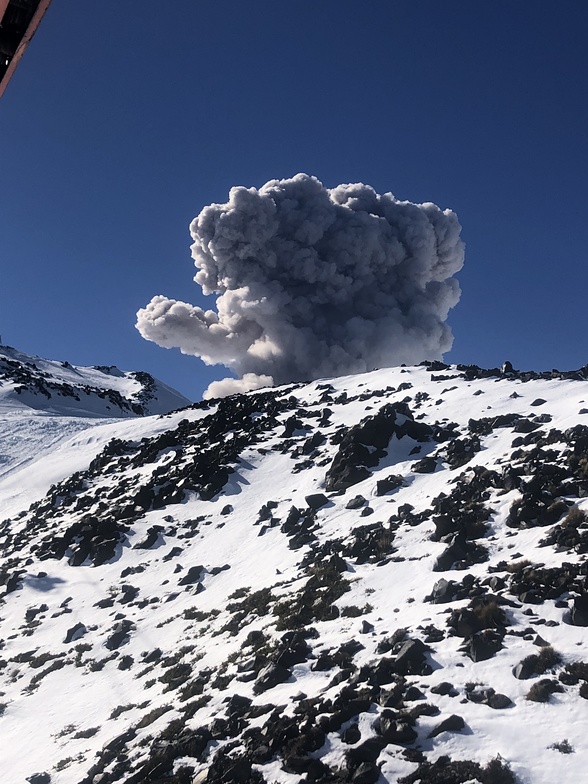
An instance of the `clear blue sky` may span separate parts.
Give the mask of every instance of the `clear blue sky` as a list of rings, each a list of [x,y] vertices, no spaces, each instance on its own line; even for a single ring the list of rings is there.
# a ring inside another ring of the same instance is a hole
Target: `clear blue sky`
[[[260,186],[269,179],[289,177],[301,171],[316,175],[326,186],[361,181],[410,201],[431,201],[458,212],[467,246],[461,300],[449,317],[456,341],[446,360],[494,366],[509,358],[515,366],[539,369],[578,367],[588,362],[586,327],[588,223],[585,204],[588,170],[588,4],[567,0],[556,4],[542,0],[480,2],[423,0],[352,2],[346,0],[162,1],[146,0],[54,1],[0,103],[1,186],[0,190],[1,330],[3,341],[28,352],[81,364],[111,364],[149,371],[196,400],[210,381],[227,373],[144,341],[134,328],[135,312],[158,293],[210,307],[212,303],[198,296],[190,253],[189,222],[210,202],[225,202],[231,185]]]

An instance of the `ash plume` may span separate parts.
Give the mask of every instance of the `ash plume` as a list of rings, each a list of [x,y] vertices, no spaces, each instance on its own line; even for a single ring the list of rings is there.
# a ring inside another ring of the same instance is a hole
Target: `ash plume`
[[[200,357],[207,364],[223,364],[238,376],[211,384],[205,396],[219,396],[269,385],[363,372],[380,367],[440,358],[452,346],[453,336],[445,318],[460,298],[459,282],[452,276],[462,268],[464,252],[457,215],[430,203],[418,204],[397,200],[390,192],[382,195],[366,184],[343,184],[329,190],[316,178],[302,173],[288,180],[272,180],[260,188],[232,187],[228,203],[206,206],[190,226],[193,258],[198,271],[194,279],[205,295],[216,295],[215,309],[207,310],[159,295],[137,314],[137,328],[143,337],[165,348],[179,347],[183,353]]]

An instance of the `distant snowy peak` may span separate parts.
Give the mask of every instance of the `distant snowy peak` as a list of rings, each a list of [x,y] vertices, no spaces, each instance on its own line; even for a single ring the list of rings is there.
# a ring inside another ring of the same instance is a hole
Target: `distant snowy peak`
[[[90,417],[122,417],[161,414],[189,405],[191,401],[145,372],[125,372],[114,366],[102,366],[86,367],[75,366],[66,361],[49,360],[26,354],[8,346],[0,346],[0,405],[9,408],[20,408],[41,410],[60,415]]]

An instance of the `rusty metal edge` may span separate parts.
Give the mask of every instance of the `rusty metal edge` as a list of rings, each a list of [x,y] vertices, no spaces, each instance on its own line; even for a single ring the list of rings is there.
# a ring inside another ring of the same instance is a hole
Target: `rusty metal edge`
[[[0,21],[2,20],[5,12],[10,2],[10,0],[0,0]]]
[[[52,0],[41,0],[30,22],[12,59],[4,76],[0,82],[0,97],[2,96],[15,70],[27,47],[34,35]]]

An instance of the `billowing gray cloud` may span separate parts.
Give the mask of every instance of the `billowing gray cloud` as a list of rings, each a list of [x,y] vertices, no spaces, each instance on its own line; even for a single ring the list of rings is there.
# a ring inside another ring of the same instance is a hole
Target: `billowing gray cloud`
[[[457,215],[431,203],[417,204],[398,200],[390,193],[381,195],[365,184],[345,184],[328,190],[315,178],[301,173],[289,180],[272,180],[260,188],[232,187],[227,204],[208,205],[191,224],[192,254],[198,271],[194,279],[205,295],[216,295],[215,310],[206,310],[158,295],[137,314],[137,327],[143,337],[167,348],[178,347],[183,353],[198,356],[208,364],[224,364],[240,378],[214,383],[208,394],[220,395],[267,385],[361,372],[375,368],[440,358],[452,345],[453,337],[445,319],[461,294],[454,274],[462,268],[464,252]]]

